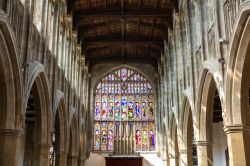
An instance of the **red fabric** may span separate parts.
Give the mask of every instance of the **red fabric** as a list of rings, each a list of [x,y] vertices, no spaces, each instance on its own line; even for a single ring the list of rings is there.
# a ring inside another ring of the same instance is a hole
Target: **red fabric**
[[[142,166],[142,159],[144,158],[140,157],[107,157],[105,158],[106,160],[106,166]]]

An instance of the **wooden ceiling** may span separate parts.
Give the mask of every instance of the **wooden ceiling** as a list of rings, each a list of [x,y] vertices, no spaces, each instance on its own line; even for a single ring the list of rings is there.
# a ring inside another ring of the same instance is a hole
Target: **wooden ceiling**
[[[178,5],[177,0],[68,0],[68,13],[73,14],[73,27],[78,33],[78,41],[81,42],[83,51],[87,62],[91,65],[101,62],[122,62],[127,63],[131,62],[142,63],[149,63],[155,66],[164,49],[164,42],[167,38],[168,28],[172,28],[172,15],[173,11]]]

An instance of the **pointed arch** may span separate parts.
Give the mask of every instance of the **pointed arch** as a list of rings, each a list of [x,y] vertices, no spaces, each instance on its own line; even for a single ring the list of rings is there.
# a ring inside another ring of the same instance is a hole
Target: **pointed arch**
[[[70,125],[69,140],[69,148],[67,160],[68,166],[73,166],[77,165],[78,158],[79,154],[79,138],[78,140],[79,136],[78,127],[78,122],[77,118],[76,113],[75,113],[72,118],[71,121]]]
[[[232,38],[229,48],[229,55],[227,60],[228,62],[226,68],[226,102],[227,100],[226,109],[227,110],[226,114],[228,125],[238,125],[245,124],[250,125],[250,117],[248,109],[246,108],[249,103],[248,102],[248,88],[246,84],[247,80],[247,75],[249,72],[248,66],[249,66],[250,41],[250,7],[249,3],[243,3],[242,11],[239,15],[239,18],[236,23]]]
[[[63,95],[60,95],[60,97],[57,104],[57,102],[56,101],[54,121],[54,126],[55,140],[54,145],[56,157],[55,161],[56,165],[60,165],[61,166],[66,165],[67,161],[67,156],[65,155],[67,152],[67,147],[68,129],[68,120],[66,107],[65,102]],[[61,92],[60,94],[62,94]]]
[[[20,155],[21,151],[19,147],[21,146],[21,138],[23,135],[23,129],[22,131],[23,123],[23,105],[22,100],[23,96],[22,77],[21,71],[20,60],[18,55],[16,43],[12,29],[9,24],[7,15],[3,14],[0,14],[0,76],[0,142],[1,146],[0,151],[0,165],[17,165],[20,159]]]
[[[10,129],[21,128],[22,116],[22,95],[23,90],[21,85],[22,81],[20,69],[21,69],[19,62],[19,58],[17,53],[16,46],[13,33],[7,21],[6,16],[1,15],[0,20],[0,93],[1,91],[0,98],[0,128],[6,129]]]
[[[39,116],[40,138],[39,142],[42,144],[50,144],[51,142],[52,121],[52,114],[51,101],[47,76],[45,72],[45,67],[41,64],[38,62],[32,63],[34,62],[30,62],[29,65],[29,72],[27,88],[25,100],[25,109],[23,110],[26,110],[30,93],[33,88],[37,92],[37,96],[36,96],[38,100],[40,108],[39,108],[37,113]]]
[[[211,120],[210,115],[211,113],[212,115],[212,110],[213,100],[210,99],[213,97],[216,90],[218,91],[222,109],[223,111],[224,106],[222,102],[221,95],[219,90],[219,86],[217,82],[216,82],[212,73],[208,69],[204,69],[201,76],[196,103],[196,113],[195,111],[196,119],[193,120],[196,121],[195,128],[197,132],[196,135],[199,140],[207,140],[207,138],[210,137],[206,134],[209,133],[206,129],[207,129],[208,120]]]
[[[182,112],[180,122],[180,129],[182,132],[180,149],[180,162],[183,163],[185,164],[183,165],[193,165],[193,159],[192,161],[193,155],[193,150],[197,151],[195,150],[193,146],[194,143],[193,140],[195,136],[194,133],[194,126],[197,126],[196,121],[193,120],[195,119],[193,116],[193,111],[191,108],[190,102],[189,101],[187,97],[185,97],[183,104]]]
[[[180,129],[182,132],[182,146],[183,144],[182,148],[187,149],[188,143],[187,144],[188,135],[191,133],[188,133],[188,130],[191,124],[192,129],[193,128],[193,124],[194,123],[190,124],[190,120],[193,122],[193,118],[191,106],[189,100],[186,98],[185,98],[183,103],[183,107],[181,115],[180,124]],[[190,119],[191,117],[192,119]]]
[[[213,142],[214,139],[217,138],[213,133],[215,124],[219,124],[218,122],[224,121],[223,112],[224,106],[221,97],[222,90],[219,89],[219,83],[216,81],[214,72],[213,74],[209,69],[204,69],[201,76],[197,99],[196,104],[196,118],[194,119],[195,125],[195,131],[196,139],[198,154],[198,165],[209,165],[218,164],[216,159],[212,160],[214,155],[213,150],[215,150]],[[223,123],[222,122],[222,126],[219,126],[216,131],[218,131],[223,134]],[[223,135],[223,142],[228,140]],[[222,154],[222,149],[219,149],[219,154]],[[218,115],[218,119],[216,119]]]
[[[250,60],[249,56],[250,52],[250,3],[247,1],[241,3],[241,10],[237,18],[230,43],[229,48],[229,53],[227,61],[225,82],[226,102],[226,115],[227,125],[225,129],[229,142],[228,146],[229,150],[230,165],[249,165],[250,163],[249,157],[250,152],[249,150],[250,148],[247,140],[249,140],[250,113],[249,108],[249,98],[250,94],[249,91],[250,87],[249,78],[249,72]]]
[[[169,131],[170,131],[169,138],[170,136],[169,141],[169,146],[170,144],[169,150],[170,148],[169,156],[170,164],[172,165],[179,166],[179,154],[178,137],[178,132],[177,128],[178,130],[177,122],[175,118],[174,114],[172,114],[170,122],[170,126]]]

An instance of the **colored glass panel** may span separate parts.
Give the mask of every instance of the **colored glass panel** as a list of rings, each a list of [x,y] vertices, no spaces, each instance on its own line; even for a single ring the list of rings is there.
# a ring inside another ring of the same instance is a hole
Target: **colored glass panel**
[[[147,122],[142,122],[141,126],[141,130],[142,134],[141,132],[142,142],[142,151],[148,151],[148,146],[149,142],[148,135],[148,129]]]
[[[154,151],[155,149],[154,110],[154,99],[153,94],[152,87],[148,81],[139,73],[133,70],[126,68],[122,68],[117,70],[116,70],[107,75],[97,84],[95,92],[94,111],[94,150],[113,151],[114,147],[115,138],[122,138],[122,136],[129,137],[129,139],[133,138],[136,145],[136,151]]]
[[[135,130],[135,134],[136,148],[137,151],[141,151],[141,123],[140,122],[136,122]]]
[[[100,140],[100,122],[95,122],[94,127],[94,150],[100,150],[100,143],[101,145]]]
[[[154,124],[155,123],[151,122],[149,124],[149,149],[150,151],[154,151],[155,149],[155,137]]]
[[[114,123],[113,122],[109,122],[108,127],[108,137],[107,135],[108,139],[108,150],[112,150],[111,151],[113,150],[114,140]]]
[[[101,150],[107,150],[107,122],[102,122],[101,131]]]

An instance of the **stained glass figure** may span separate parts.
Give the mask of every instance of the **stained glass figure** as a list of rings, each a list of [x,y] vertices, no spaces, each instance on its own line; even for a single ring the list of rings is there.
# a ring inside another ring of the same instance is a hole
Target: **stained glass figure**
[[[95,107],[95,120],[100,120],[100,102],[96,102]]]
[[[107,120],[107,98],[105,94],[103,97],[102,95],[102,116],[101,114],[102,120]]]
[[[154,124],[155,123],[151,122],[149,124],[149,149],[150,151],[154,151],[155,149],[155,135],[154,128]]]
[[[140,103],[138,102],[136,102],[135,109],[136,119],[139,119],[140,121],[141,117],[141,112]]]
[[[115,120],[120,120],[120,97],[118,96],[116,96],[115,101]]]
[[[135,135],[136,145],[136,149],[137,151],[141,151],[141,123],[137,122],[135,128]]]
[[[128,118],[129,120],[133,120],[134,116],[133,103],[131,100],[128,105]]]
[[[127,100],[125,96],[123,97],[122,98],[122,116],[121,114],[122,120],[127,120]]]
[[[152,102],[148,102],[148,107],[149,119],[153,119],[154,117],[153,104]]]
[[[145,77],[136,71],[125,67],[114,71],[105,76],[97,85],[95,90],[94,113],[94,150],[113,151],[114,140],[122,137],[124,133],[126,137],[133,135],[135,139],[134,141],[136,145],[136,151],[155,151],[155,143],[154,116],[154,100],[152,87]]]
[[[94,128],[94,150],[100,150],[100,123],[98,122],[96,122]]]
[[[146,110],[146,102],[144,101],[143,100],[142,104],[141,108],[142,107],[141,109],[142,119],[147,119]]]
[[[141,135],[142,139],[142,151],[148,151],[148,145],[149,141],[148,136],[148,129],[147,122],[142,122],[141,128],[143,129],[141,129],[142,133],[142,137]]]
[[[113,150],[114,138],[114,127],[112,126],[114,126],[113,123],[114,122],[110,122],[108,126],[108,150]]]
[[[102,122],[101,133],[101,150],[107,150],[107,123],[106,122]]]
[[[114,120],[114,101],[113,103],[114,99],[113,95],[110,95],[109,97],[108,112],[108,119],[110,120]]]

